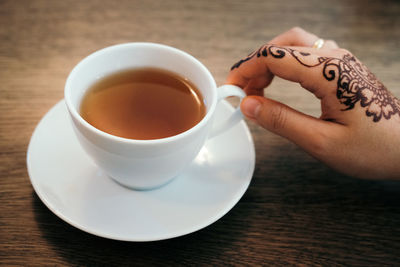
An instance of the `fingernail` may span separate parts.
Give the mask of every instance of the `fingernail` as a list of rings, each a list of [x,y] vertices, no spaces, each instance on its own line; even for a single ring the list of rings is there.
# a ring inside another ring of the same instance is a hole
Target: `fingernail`
[[[258,113],[261,106],[261,103],[257,98],[253,97],[247,97],[242,101],[241,108],[241,109],[244,115],[251,118],[255,118]]]

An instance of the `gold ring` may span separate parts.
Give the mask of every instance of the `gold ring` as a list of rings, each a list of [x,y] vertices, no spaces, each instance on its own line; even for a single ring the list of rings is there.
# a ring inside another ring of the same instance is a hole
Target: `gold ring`
[[[325,41],[323,39],[320,39],[316,40],[312,47],[313,48],[318,49],[322,48],[323,44],[324,46]]]

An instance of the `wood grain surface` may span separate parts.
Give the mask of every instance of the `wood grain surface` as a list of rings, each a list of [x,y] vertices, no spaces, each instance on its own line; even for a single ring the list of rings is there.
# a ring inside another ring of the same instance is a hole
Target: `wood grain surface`
[[[7,266],[22,265],[28,266],[157,265],[330,265],[379,266],[400,264],[400,182],[358,180],[337,173],[315,160],[293,144],[248,122],[255,141],[256,155],[256,167],[252,183],[241,201],[224,217],[212,225],[193,234],[165,241],[145,243],[120,242],[97,237],[78,230],[61,220],[44,206],[31,186],[26,167],[26,153],[31,134],[42,116],[63,97],[63,88],[67,75],[82,58],[103,47],[124,42],[147,41],[167,44],[189,52],[205,64],[213,74],[218,84],[222,84],[233,63],[276,35],[298,25],[326,39],[335,39],[339,45],[350,50],[372,70],[396,96],[400,96],[400,2],[395,0],[373,1],[262,0],[258,1],[164,1],[160,0],[140,1],[24,1],[0,0],[0,265]],[[321,107],[315,98],[295,84],[276,79],[265,94],[311,115],[319,116]]]

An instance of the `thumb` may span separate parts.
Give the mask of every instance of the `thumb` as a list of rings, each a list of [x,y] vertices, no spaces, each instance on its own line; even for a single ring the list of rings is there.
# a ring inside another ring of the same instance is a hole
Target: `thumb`
[[[337,124],[330,122],[318,119],[295,110],[282,103],[260,96],[249,96],[244,98],[241,104],[241,109],[244,115],[264,128],[270,131],[288,139],[295,143],[313,155],[319,158],[321,153],[325,150],[326,145],[329,140],[329,136],[332,131],[332,127],[340,127]]]

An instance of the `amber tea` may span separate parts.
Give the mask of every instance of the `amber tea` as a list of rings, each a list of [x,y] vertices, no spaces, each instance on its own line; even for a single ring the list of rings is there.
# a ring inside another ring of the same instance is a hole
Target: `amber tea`
[[[154,68],[140,68],[121,71],[105,77],[90,87],[81,102],[80,111],[81,116],[89,123],[100,130],[116,136],[132,139],[144,140],[164,138],[179,134],[193,127],[205,116],[206,110],[202,95],[192,82],[174,73],[165,70]]]

